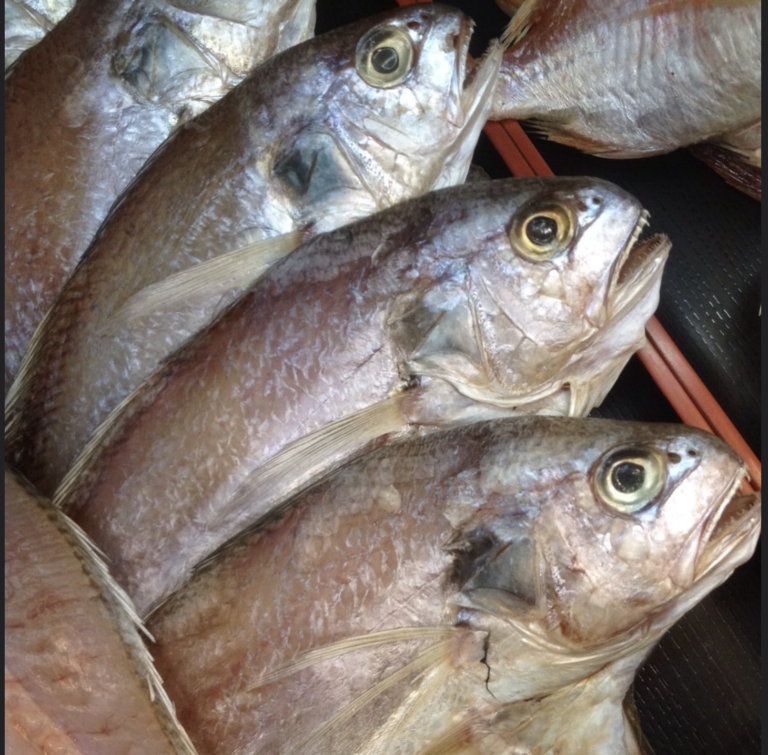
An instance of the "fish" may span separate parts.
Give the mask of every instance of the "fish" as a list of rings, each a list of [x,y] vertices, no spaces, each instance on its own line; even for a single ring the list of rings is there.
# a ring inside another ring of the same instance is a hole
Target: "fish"
[[[712,168],[729,184],[756,200],[761,202],[761,149],[759,145],[754,151],[735,149],[727,146],[704,142],[690,147],[689,151],[696,157]],[[757,138],[760,139],[760,129],[757,128]]]
[[[761,83],[761,3],[753,0],[525,0],[511,21],[506,40],[512,43],[504,56],[490,118],[526,120],[538,134],[588,153],[607,158],[633,158],[660,154],[700,142],[710,142],[732,151],[732,156],[760,166]]]
[[[210,109],[175,131],[114,207],[82,261],[36,333],[6,403],[6,441],[17,449],[16,464],[44,494],[51,494],[101,421],[167,357],[229,304],[272,263],[312,237],[434,188],[464,182],[486,113],[502,53],[499,43],[490,43],[487,56],[468,72],[466,58],[473,25],[465,14],[443,5],[395,10],[336,29],[273,57]]]
[[[5,465],[5,679],[6,753],[25,753],[139,753],[193,755],[196,751],[180,724],[139,632],[146,633],[126,595],[111,577],[104,562],[80,529]]]
[[[5,395],[17,372],[28,343],[117,198],[169,134],[223,96],[262,60],[313,35],[315,0],[252,0],[236,3],[225,0],[203,3],[193,0],[81,0],[41,43],[23,55],[6,74],[5,107]]]
[[[272,268],[215,322],[177,352],[105,421],[57,488],[53,502],[69,514],[109,557],[113,571],[144,617],[187,580],[195,566],[244,528],[270,517],[290,497],[342,463],[393,438],[491,417],[525,413],[584,415],[604,397],[628,359],[645,341],[644,326],[658,303],[660,279],[671,246],[664,235],[638,240],[648,218],[639,201],[615,185],[592,178],[534,178],[476,182],[433,192],[311,240]]]
[[[23,52],[36,44],[70,11],[74,4],[74,0],[5,0],[5,69],[8,69]]]
[[[389,444],[350,464],[294,500],[280,519],[235,539],[148,620],[156,642],[153,653],[192,740],[204,752],[337,753],[341,755],[468,753],[473,755],[638,754],[640,745],[622,704],[637,669],[666,630],[753,554],[761,529],[760,493],[739,494],[747,467],[722,440],[689,426],[574,418],[522,417],[482,422]]]

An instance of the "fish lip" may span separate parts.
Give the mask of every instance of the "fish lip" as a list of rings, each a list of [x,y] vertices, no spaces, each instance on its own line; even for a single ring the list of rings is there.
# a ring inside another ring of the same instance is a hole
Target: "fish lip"
[[[470,60],[468,50],[474,24],[471,20],[468,35],[465,41],[465,48],[460,55],[460,70],[459,77],[460,87],[458,91],[460,106],[465,120],[469,120],[491,94],[494,87],[490,87],[491,91],[485,97],[483,91],[491,81],[495,84],[495,73],[500,65],[503,52],[503,48],[497,39],[491,40],[486,50],[478,60],[474,61],[467,72],[467,65]]]
[[[452,126],[461,129],[466,119],[463,96],[467,78],[467,66],[469,59],[469,47],[475,25],[472,19],[462,14],[460,19],[458,37],[455,47],[455,53],[453,70],[448,89],[449,112],[446,118]]]
[[[459,101],[461,101],[461,95],[467,83],[467,65],[469,58],[469,47],[472,36],[474,32],[475,24],[473,20],[463,15],[460,22],[459,36],[456,53],[454,76],[452,83],[452,91]],[[461,107],[462,113],[465,108]]]
[[[497,40],[492,40],[483,56],[471,68],[464,82],[459,84],[459,88],[451,93],[449,107],[454,113],[458,111],[458,117],[447,116],[446,120],[457,130],[448,155],[445,159],[438,178],[432,188],[436,189],[464,182],[477,136],[486,119],[502,59],[503,49]],[[455,69],[464,71],[468,54],[460,53],[463,67]],[[469,42],[468,37],[464,45],[468,48]]]
[[[613,266],[608,291],[610,317],[614,317],[629,309],[640,299],[644,297],[660,273],[671,248],[671,242],[665,234],[656,234],[643,241],[639,240],[640,235],[649,222],[650,213],[643,209],[640,213],[638,219]]]
[[[740,495],[739,490],[743,481],[749,477],[743,465],[734,476],[720,502],[714,505],[702,523],[699,538],[699,542],[694,569],[694,583],[699,581],[716,569],[738,545],[754,533],[761,520],[761,496],[760,491]]]

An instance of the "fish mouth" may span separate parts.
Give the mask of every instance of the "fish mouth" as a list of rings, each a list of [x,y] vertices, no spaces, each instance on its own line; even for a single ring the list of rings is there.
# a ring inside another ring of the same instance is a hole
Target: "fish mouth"
[[[456,89],[464,119],[469,119],[492,94],[494,88],[504,49],[497,39],[492,40],[481,58],[473,62],[468,53],[474,22],[468,20],[466,38],[461,33],[457,52]]]
[[[738,546],[747,544],[759,534],[761,522],[761,492],[745,493],[740,491],[743,480],[747,479],[746,468],[741,468],[735,477],[721,503],[715,507],[703,522],[694,572],[694,582],[698,582],[720,568],[724,571],[734,568],[745,561],[751,556],[752,548],[743,549]]]
[[[458,98],[461,103],[462,90],[466,87],[467,81],[467,66],[469,59],[469,47],[475,26],[475,21],[464,16],[461,21],[459,33],[456,42],[456,55],[454,73],[452,83],[452,91],[460,96]],[[464,113],[464,107],[460,108]]]
[[[622,313],[633,306],[635,302],[644,297],[662,271],[671,247],[670,239],[662,233],[641,241],[640,236],[649,223],[650,213],[643,208],[635,225],[613,267],[609,289],[610,312],[612,317]]]

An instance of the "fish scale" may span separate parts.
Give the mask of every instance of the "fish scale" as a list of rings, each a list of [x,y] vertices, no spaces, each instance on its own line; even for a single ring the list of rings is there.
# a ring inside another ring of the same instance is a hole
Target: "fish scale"
[[[5,387],[6,395],[31,337],[116,200],[155,149],[178,126],[216,101],[262,59],[311,36],[315,1],[263,3],[259,0],[242,4],[243,23],[209,19],[220,35],[203,42],[194,36],[210,26],[179,3],[150,0],[140,2],[81,0],[44,40],[24,54],[6,75],[6,203],[5,210],[6,288],[5,317],[6,326]]]
[[[340,754],[471,752],[480,755],[541,753],[627,755],[642,752],[621,704],[638,665],[665,630],[751,555],[760,527],[759,494],[751,494],[751,508],[740,508],[734,495],[745,468],[725,443],[703,432],[677,425],[528,417],[479,423],[419,439],[392,443],[351,464],[295,499],[289,512],[268,528],[238,537],[150,618],[158,662],[193,741],[210,753],[235,751],[254,743],[267,752]],[[619,452],[652,447],[666,459],[661,491],[642,493],[635,514],[615,509],[597,471]],[[713,513],[723,521],[713,533],[704,527]],[[638,561],[632,541],[650,546]],[[702,544],[697,554],[686,546],[692,537]],[[352,584],[355,601],[342,599]],[[604,533],[610,532],[613,545],[606,547]],[[731,520],[732,505],[742,513]],[[383,497],[397,501],[382,507]]]
[[[654,309],[669,242],[657,237],[634,245],[634,233],[644,216],[637,202],[616,187],[587,179],[515,179],[507,181],[475,183],[436,192],[311,240],[272,269],[212,325],[182,349],[116,410],[90,443],[57,491],[56,499],[103,548],[142,613],[146,613],[186,580],[194,567],[241,530],[271,515],[290,495],[339,464],[397,434],[427,432],[428,428],[512,413],[583,413],[600,401],[643,336],[643,325]],[[567,207],[578,226],[574,239],[539,261],[526,258],[517,227],[538,208]],[[531,299],[551,273],[561,276],[564,301],[531,319]],[[505,336],[510,324],[527,335],[513,351]],[[614,274],[617,263],[632,264],[633,272],[620,282]],[[494,318],[482,318],[490,291],[496,310]],[[137,528],[149,534],[143,539],[130,536]],[[474,280],[485,275],[482,289]]]
[[[283,255],[307,237],[377,211],[382,206],[428,191],[437,181],[458,182],[464,179],[495,79],[501,49],[494,44],[463,93],[465,108],[456,104],[461,94],[446,89],[445,80],[466,52],[468,21],[464,14],[436,5],[428,9],[396,11],[334,31],[273,57],[227,96],[172,135],[117,202],[33,341],[5,407],[12,432],[6,438],[12,459],[44,492],[51,494],[105,415],[148,377],[170,353],[229,304],[265,266],[264,255],[238,267],[231,285],[185,298],[176,307],[144,310],[137,318],[125,314],[134,297],[174,275],[225,255],[245,240],[255,246],[276,235]],[[399,87],[374,87],[365,82],[356,68],[355,53],[359,41],[379,27],[398,29],[421,54],[415,57],[412,73]],[[375,111],[379,120],[397,120],[409,134],[407,145],[368,140],[362,162],[346,147],[335,116],[341,109],[350,124]],[[310,165],[320,149],[327,158],[317,163],[308,186],[301,188],[285,165]],[[375,175],[399,151],[411,155],[396,174],[387,171],[382,185]],[[410,90],[420,106],[413,112],[402,112],[400,87]],[[447,33],[463,41],[447,51],[443,44]]]

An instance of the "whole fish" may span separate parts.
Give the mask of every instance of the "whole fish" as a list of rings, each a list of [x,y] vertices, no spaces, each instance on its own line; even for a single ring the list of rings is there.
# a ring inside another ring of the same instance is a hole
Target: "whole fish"
[[[113,202],[172,130],[219,99],[262,60],[313,35],[315,0],[250,0],[234,3],[230,0],[80,0],[66,18],[7,74],[5,101],[5,388],[6,394],[31,337],[90,242]]]
[[[510,39],[528,32],[505,53],[491,114],[493,119],[514,118],[528,121],[548,138],[603,157],[638,157],[663,153],[698,142],[713,141],[760,166],[761,81],[761,5],[759,0],[526,0],[510,24]]]
[[[74,4],[74,0],[5,0],[4,4],[5,16],[5,65],[6,69],[26,50],[36,44],[70,11]]]
[[[640,751],[621,705],[637,668],[664,632],[754,553],[760,530],[759,494],[738,495],[746,467],[723,441],[687,426],[536,417],[480,423],[375,450],[295,500],[285,518],[234,543],[151,618],[155,658],[192,740],[204,752],[326,753],[380,755],[455,753],[522,755],[618,755]]]
[[[435,192],[313,239],[276,266],[218,320],[176,354],[107,420],[62,482],[55,499],[108,555],[116,576],[144,615],[187,580],[195,565],[240,531],[269,515],[289,497],[337,465],[390,437],[488,417],[519,413],[583,414],[601,401],[629,357],[644,341],[644,325],[656,307],[661,274],[670,246],[664,236],[636,242],[647,217],[636,199],[610,183],[588,178],[550,178],[479,182]]]
[[[137,629],[138,620],[128,598],[109,576],[107,569],[85,536],[67,517],[40,498],[6,467],[5,476],[5,677],[6,753],[99,753],[103,755],[134,753],[182,753],[193,755],[196,750],[177,721],[175,714]]]
[[[99,423],[179,345],[203,326],[240,291],[236,284],[189,294],[168,309],[164,290],[158,310],[151,308],[135,318],[125,314],[134,297],[184,270],[196,273],[224,263],[224,284],[234,258],[238,285],[253,279],[264,259],[264,247],[273,260],[296,247],[304,236],[331,229],[433,188],[463,182],[487,110],[501,55],[499,44],[492,44],[487,57],[465,76],[471,21],[458,10],[431,5],[397,10],[342,27],[273,57],[213,107],[175,132],[117,204],[38,332],[5,408],[14,454],[25,473],[46,494],[53,490]],[[259,251],[259,262],[241,258],[239,248]]]

